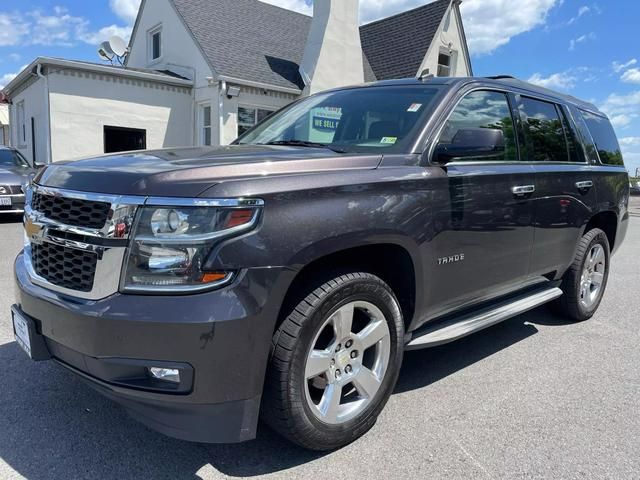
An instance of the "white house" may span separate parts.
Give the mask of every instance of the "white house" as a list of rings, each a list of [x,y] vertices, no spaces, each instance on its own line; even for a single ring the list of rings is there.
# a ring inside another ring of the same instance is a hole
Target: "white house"
[[[395,78],[414,77],[426,72],[441,76],[469,76],[472,71],[459,8],[460,0],[438,0],[415,9],[359,27],[358,0],[314,0],[314,18],[255,0],[143,0],[129,44],[129,53],[124,67],[48,58],[37,58],[5,88],[4,93],[10,100],[11,142],[26,156],[43,163],[125,150],[182,146],[227,144],[272,112],[307,94],[342,85]]]

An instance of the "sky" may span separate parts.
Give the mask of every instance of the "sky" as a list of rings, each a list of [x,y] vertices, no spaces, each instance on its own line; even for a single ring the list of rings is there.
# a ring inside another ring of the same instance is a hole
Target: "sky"
[[[640,166],[640,45],[637,30],[640,19],[640,0],[464,0],[461,7],[475,75],[509,74],[592,102],[609,115],[616,129],[625,157],[625,162],[632,173]],[[141,0],[1,0],[0,5],[0,89],[37,56],[50,56],[99,62],[95,46],[115,33],[128,39]],[[365,23],[429,3],[424,0],[360,0],[360,22]],[[270,3],[308,14],[312,14],[311,0],[264,0]]]

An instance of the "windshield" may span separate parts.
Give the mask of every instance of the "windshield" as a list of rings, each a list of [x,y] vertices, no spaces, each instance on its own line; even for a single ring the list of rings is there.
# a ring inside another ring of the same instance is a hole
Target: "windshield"
[[[325,147],[344,152],[405,151],[423,126],[434,99],[439,91],[439,87],[418,85],[405,86],[371,87],[344,90],[315,95],[295,103],[270,117],[238,139],[235,143],[242,144],[265,145],[289,145]]]
[[[11,150],[0,149],[0,167],[29,167],[28,163],[21,154],[15,151]]]

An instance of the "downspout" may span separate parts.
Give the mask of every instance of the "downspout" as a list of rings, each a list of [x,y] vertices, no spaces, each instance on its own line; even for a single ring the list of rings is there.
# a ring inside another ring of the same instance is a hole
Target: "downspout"
[[[43,79],[45,88],[44,89],[44,97],[46,108],[45,122],[46,140],[46,152],[44,164],[52,163],[51,146],[51,115],[49,91],[48,75],[43,74],[43,64],[38,63],[36,71],[38,77]],[[35,165],[36,160],[35,157],[33,160]],[[35,138],[31,140],[35,143]]]

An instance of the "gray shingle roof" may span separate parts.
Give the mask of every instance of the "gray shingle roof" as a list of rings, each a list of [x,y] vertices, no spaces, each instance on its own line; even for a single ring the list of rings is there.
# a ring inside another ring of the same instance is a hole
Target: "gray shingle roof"
[[[298,69],[302,59],[311,22],[311,17],[255,0],[173,0],[176,8],[216,72],[221,75],[283,87],[300,89],[304,87]],[[423,7],[361,27],[364,54],[365,81],[415,76],[447,7],[451,0],[439,0]]]
[[[363,26],[360,30],[363,50],[369,61],[377,79],[382,80],[411,77],[416,76],[428,49],[452,0],[438,0],[421,7],[378,21]]]

